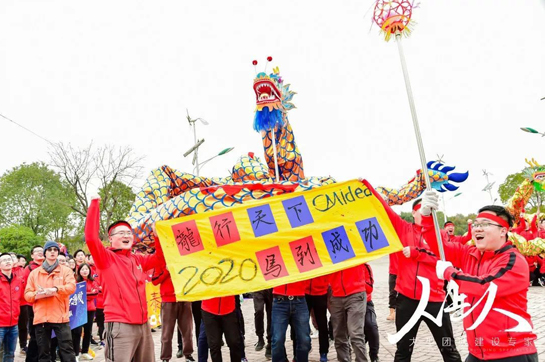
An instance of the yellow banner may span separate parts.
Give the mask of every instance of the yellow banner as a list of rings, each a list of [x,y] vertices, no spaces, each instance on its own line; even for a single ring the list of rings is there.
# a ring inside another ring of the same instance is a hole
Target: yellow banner
[[[161,325],[161,321],[160,317],[161,311],[161,302],[160,285],[155,286],[149,281],[146,285],[146,295],[148,311],[148,319],[151,329]]]
[[[364,182],[354,180],[316,188],[308,191],[285,194],[248,203],[235,207],[158,222],[157,230],[176,292],[177,301],[192,301],[256,291],[320,276],[361,264],[402,249],[399,239],[381,203],[371,192]]]

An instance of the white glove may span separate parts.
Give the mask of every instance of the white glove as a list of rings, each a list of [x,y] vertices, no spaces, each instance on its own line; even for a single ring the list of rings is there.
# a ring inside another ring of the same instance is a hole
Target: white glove
[[[420,210],[421,214],[425,216],[429,216],[431,213],[432,209],[436,211],[439,207],[438,202],[438,195],[437,191],[433,190],[428,190],[424,191],[422,199],[422,206]]]
[[[453,266],[451,262],[440,260],[438,260],[436,266],[436,273],[438,277],[440,280],[444,280],[444,273],[447,268]]]

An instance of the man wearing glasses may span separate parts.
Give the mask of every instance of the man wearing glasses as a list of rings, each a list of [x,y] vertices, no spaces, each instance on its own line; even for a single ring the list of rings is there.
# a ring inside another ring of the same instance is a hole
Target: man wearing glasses
[[[3,350],[3,361],[13,361],[17,343],[18,331],[18,322],[20,298],[22,294],[22,277],[13,273],[14,263],[9,253],[2,253],[0,256],[0,350]]]
[[[147,276],[146,272],[160,265],[157,255],[144,255],[132,253],[134,237],[133,231],[129,223],[125,221],[117,221],[108,227],[108,237],[112,247],[107,248],[103,246],[99,236],[100,209],[99,208],[100,198],[97,196],[92,198],[88,211],[85,229],[85,239],[96,266],[100,275],[104,301],[104,311],[106,327],[105,337],[106,341],[105,352],[106,361],[125,362],[155,362],[154,345],[148,320],[145,284]]]
[[[527,311],[528,265],[523,257],[508,239],[508,231],[513,225],[513,217],[501,206],[492,205],[481,208],[472,226],[475,245],[464,245],[457,243],[448,243],[446,235],[442,235],[446,261],[438,260],[436,267],[437,277],[455,283],[460,287],[458,293],[467,295],[465,302],[469,303],[464,312],[468,314],[464,319],[464,326],[467,336],[469,355],[465,362],[496,360],[507,362],[539,361],[534,343],[536,336],[532,331],[531,318]],[[428,212],[423,215],[424,236],[432,249],[438,256],[439,249],[433,226],[433,221]],[[429,210],[438,208],[438,198],[436,193],[427,191],[424,196],[423,204],[429,205]],[[484,311],[488,308],[488,314],[476,328],[472,327]],[[496,286],[495,295],[491,306],[486,308],[485,299],[490,298]]]

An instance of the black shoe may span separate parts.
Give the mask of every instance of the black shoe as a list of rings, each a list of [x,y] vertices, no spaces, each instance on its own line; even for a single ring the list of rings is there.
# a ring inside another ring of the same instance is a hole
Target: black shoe
[[[90,343],[93,345],[98,345],[98,342],[96,341],[92,338],[91,337]]]
[[[259,338],[257,342],[255,344],[255,351],[261,351],[265,347],[265,343],[263,338]]]
[[[195,362],[195,359],[191,356],[193,355],[189,355],[185,356],[186,361],[191,362]]]
[[[265,358],[269,360],[272,359],[271,347],[272,346],[268,343],[265,348]]]
[[[177,359],[178,358],[181,358],[183,356],[183,352],[182,349],[179,349],[176,354]]]

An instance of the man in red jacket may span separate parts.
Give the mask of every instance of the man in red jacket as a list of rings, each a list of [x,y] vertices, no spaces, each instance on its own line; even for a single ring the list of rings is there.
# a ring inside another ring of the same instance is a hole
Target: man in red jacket
[[[26,362],[38,362],[38,348],[34,324],[34,318],[33,303],[27,302],[24,297],[24,293],[21,294],[21,314],[19,320],[19,340],[21,351],[26,352]],[[26,286],[30,273],[41,266],[45,258],[44,253],[43,246],[39,245],[35,245],[31,250],[31,256],[32,260],[25,268],[23,274],[23,291]],[[28,334],[30,334],[30,340],[28,343],[28,350],[26,346],[27,340],[27,325],[28,327]]]
[[[412,213],[415,223],[410,223],[404,220],[392,210],[390,206],[374,190],[370,189],[382,203],[402,244],[406,247],[410,247],[411,253],[398,256],[398,276],[396,282],[396,290],[398,294],[396,304],[396,327],[398,334],[408,322],[412,323],[411,318],[415,313],[423,295],[423,285],[418,278],[425,278],[429,283],[429,299],[424,312],[434,317],[441,318],[441,327],[430,319],[421,315],[418,319],[397,343],[397,348],[394,361],[410,361],[415,344],[418,329],[422,321],[427,324],[442,355],[444,361],[460,362],[461,358],[456,348],[450,317],[442,309],[446,294],[444,290],[444,281],[438,278],[435,271],[435,259],[427,241],[423,237],[422,229],[421,198],[413,202]]]
[[[526,362],[539,361],[534,343],[536,336],[532,331],[533,326],[527,310],[528,266],[524,258],[508,239],[508,232],[513,223],[513,218],[502,206],[492,205],[481,208],[477,217],[472,225],[475,243],[475,247],[443,241],[446,261],[437,261],[436,274],[442,279],[455,282],[459,289],[457,293],[464,294],[468,299],[464,311],[464,326],[467,336],[469,355],[465,362],[474,362],[492,360],[500,360],[506,362]],[[424,233],[433,250],[438,251],[437,244],[431,217],[423,217]],[[433,209],[437,207],[437,195],[427,191],[425,197]],[[485,300],[479,300],[485,296],[494,300],[487,311]],[[461,269],[455,269],[453,265]]]
[[[444,225],[444,230],[446,233],[449,242],[458,242],[464,244],[468,242],[472,237],[471,226],[472,220],[468,220],[468,230],[466,234],[467,235],[464,235],[458,236],[454,234],[455,228],[455,226],[453,222],[447,220]]]
[[[124,362],[150,362],[155,361],[154,346],[148,319],[145,285],[147,276],[145,272],[152,269],[158,265],[158,258],[155,254],[151,255],[137,255],[132,253],[132,248],[134,236],[131,226],[125,221],[118,221],[109,226],[108,233],[111,248],[105,248],[99,237],[100,199],[97,195],[92,200],[88,210],[85,228],[85,239],[99,273],[104,297],[104,312],[106,325],[106,341],[105,356],[107,361]]]
[[[351,343],[355,356],[355,362],[367,362],[366,351],[364,336],[364,326],[367,300],[365,279],[366,271],[366,266],[363,264],[333,273],[330,278],[330,283],[332,290],[332,294],[330,305],[331,320],[333,327],[333,333],[335,346],[337,354],[337,360],[341,362],[347,362],[351,360],[349,342]]]
[[[18,331],[18,324],[20,301],[23,283],[21,275],[15,275],[12,271],[14,264],[11,256],[7,253],[0,254],[0,345],[3,346],[3,361],[13,361],[17,343]]]

